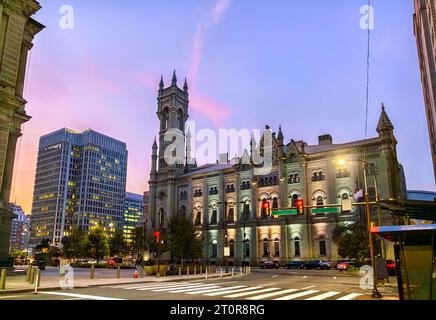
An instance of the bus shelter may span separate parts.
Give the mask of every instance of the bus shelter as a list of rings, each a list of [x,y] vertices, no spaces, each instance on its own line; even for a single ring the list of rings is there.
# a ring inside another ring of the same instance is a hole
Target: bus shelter
[[[371,232],[376,235],[394,243],[394,247],[398,288],[399,296],[400,300],[436,300],[436,261],[435,257],[436,247],[435,239],[436,231],[436,224],[416,224],[412,225],[403,225],[379,227],[372,227]]]

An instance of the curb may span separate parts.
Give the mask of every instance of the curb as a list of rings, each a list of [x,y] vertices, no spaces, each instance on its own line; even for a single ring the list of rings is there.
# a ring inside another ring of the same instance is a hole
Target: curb
[[[205,279],[205,275],[204,277],[191,278],[185,279],[172,279],[167,277],[163,280],[157,281],[149,281],[125,282],[109,283],[99,284],[95,284],[79,285],[74,287],[74,290],[78,289],[109,286],[113,285],[138,284],[156,283],[173,282],[177,282],[189,280],[200,280]],[[0,299],[3,295],[7,295],[21,293],[30,293],[34,292],[34,286],[33,288],[13,289],[0,290]],[[46,287],[38,288],[38,292],[50,291],[57,290],[63,290],[58,286],[51,287]],[[215,276],[208,275],[208,279],[216,278],[220,278],[220,275],[213,275]],[[223,278],[231,277],[231,274],[223,274]],[[240,277],[244,275],[234,275],[233,278]]]

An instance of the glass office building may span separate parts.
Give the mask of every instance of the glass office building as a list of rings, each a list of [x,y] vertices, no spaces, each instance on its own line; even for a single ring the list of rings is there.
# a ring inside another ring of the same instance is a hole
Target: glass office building
[[[124,223],[123,227],[124,235],[127,241],[130,242],[134,239],[135,229],[140,221],[141,221],[144,213],[144,196],[127,192],[126,197],[124,208]]]
[[[63,237],[69,236],[74,225],[88,232],[100,225],[108,236],[112,236],[116,228],[122,228],[126,185],[127,161],[128,155],[125,143],[88,129],[81,133],[66,129],[62,129],[40,138],[33,201],[31,222],[32,226],[31,239],[31,247],[39,244],[42,239],[49,239],[52,245],[60,246]]]

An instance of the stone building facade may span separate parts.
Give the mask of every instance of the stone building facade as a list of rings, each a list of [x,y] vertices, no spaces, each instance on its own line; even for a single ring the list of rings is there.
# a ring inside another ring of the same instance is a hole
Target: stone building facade
[[[6,258],[9,254],[9,238],[11,222],[14,217],[12,211],[8,206],[10,195],[17,139],[21,136],[21,126],[30,119],[25,110],[26,101],[23,95],[28,52],[32,48],[34,36],[44,28],[41,24],[31,18],[40,8],[39,2],[32,0],[0,0],[0,264],[8,265],[10,260]]]
[[[246,151],[242,157],[199,167],[191,164],[189,148],[190,136],[186,134],[186,151],[179,158],[185,157],[185,163],[166,164],[163,156],[167,144],[163,139],[169,129],[179,128],[185,136],[184,125],[188,116],[189,95],[186,82],[183,90],[177,87],[177,80],[174,75],[171,87],[165,88],[161,80],[158,101],[158,116],[161,122],[159,144],[155,141],[152,150],[152,163],[149,184],[147,227],[150,232],[165,232],[171,216],[177,214],[184,215],[193,222],[203,239],[204,258],[208,263],[241,265],[245,262],[255,266],[267,258],[283,262],[295,259],[302,260],[318,258],[332,260],[339,259],[336,245],[332,239],[332,233],[339,222],[355,222],[364,219],[364,206],[355,204],[351,211],[331,213],[312,213],[311,205],[318,208],[331,205],[341,206],[343,199],[353,199],[357,190],[363,189],[365,165],[370,199],[374,201],[378,192],[380,198],[404,198],[405,188],[403,171],[397,157],[394,128],[383,106],[377,129],[378,136],[370,139],[339,144],[334,144],[331,135],[320,136],[318,145],[309,145],[303,141],[285,140],[281,127],[277,135],[267,126],[261,141],[251,140],[251,156]],[[265,174],[252,160],[254,152],[264,154],[267,147],[264,143],[266,136],[272,136],[272,169]],[[305,201],[304,214],[275,217],[267,212],[266,204],[273,210],[295,207],[293,201],[297,197]],[[391,215],[382,212],[383,224],[392,224]],[[371,211],[373,222],[379,218],[375,206]],[[388,250],[388,257],[393,255],[392,250]],[[243,161],[248,156],[248,163]]]

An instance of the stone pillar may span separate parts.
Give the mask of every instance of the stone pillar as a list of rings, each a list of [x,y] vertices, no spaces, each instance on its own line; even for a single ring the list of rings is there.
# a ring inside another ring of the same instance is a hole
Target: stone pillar
[[[2,186],[1,187],[1,194],[2,200],[5,204],[9,203],[10,197],[12,180],[13,174],[13,170],[15,158],[16,146],[17,141],[20,134],[12,131],[9,135],[6,154]]]
[[[19,65],[18,75],[17,79],[16,94],[17,96],[22,98],[23,96],[24,87],[27,62],[28,53],[31,49],[33,45],[31,42],[24,40],[23,43],[21,50]]]

